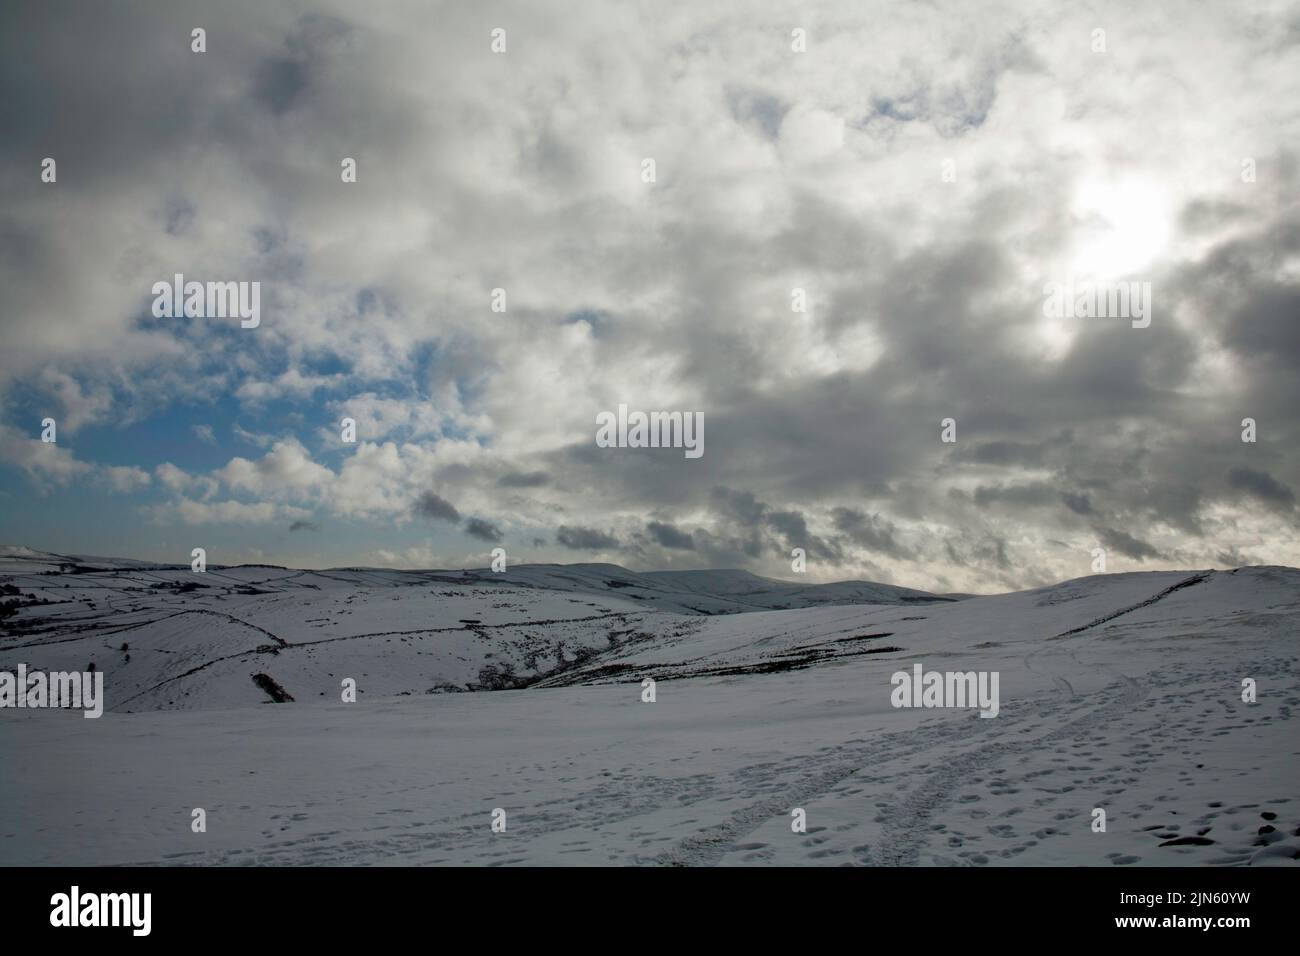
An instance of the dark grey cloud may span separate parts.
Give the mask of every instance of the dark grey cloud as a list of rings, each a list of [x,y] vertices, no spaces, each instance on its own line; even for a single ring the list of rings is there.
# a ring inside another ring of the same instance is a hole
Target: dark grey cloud
[[[712,499],[714,508],[723,516],[746,528],[756,527],[764,518],[768,510],[766,505],[757,500],[753,492],[743,491],[725,487],[718,487],[713,490]]]
[[[1011,580],[1015,577],[1008,573],[1014,569],[1008,550],[1008,544],[1005,539],[995,534],[974,532],[963,529],[945,540],[943,544],[943,552],[951,563],[958,565],[965,563],[976,563],[987,566],[999,574],[998,580]]]
[[[1097,532],[1102,545],[1107,549],[1115,551],[1124,556],[1140,561],[1150,558],[1160,558],[1159,552],[1149,543],[1141,540],[1128,533],[1121,530],[1109,528],[1100,528]]]
[[[898,528],[887,519],[877,514],[869,514],[859,509],[841,506],[833,509],[834,526],[854,545],[895,558],[912,558],[914,552],[898,540]]]
[[[1219,199],[1196,198],[1187,203],[1179,213],[1179,226],[1186,233],[1195,235],[1215,232],[1224,226],[1250,218],[1250,208],[1244,205]]]
[[[423,491],[416,500],[414,507],[417,515],[427,518],[451,522],[459,522],[460,514],[452,504],[432,491]]]
[[[1230,317],[1225,341],[1228,346],[1247,356],[1262,356],[1278,359],[1300,355],[1300,291],[1296,285],[1265,281],[1254,288],[1249,299]],[[1280,254],[1300,252],[1298,248],[1276,250]]]
[[[1228,477],[1229,486],[1236,490],[1245,492],[1272,505],[1289,509],[1294,507],[1296,500],[1293,490],[1275,479],[1266,472],[1246,467],[1236,467],[1230,470]]]
[[[1062,492],[1061,497],[1062,501],[1070,511],[1078,515],[1085,516],[1090,515],[1094,513],[1089,495],[1069,492]]]
[[[1032,445],[1021,442],[1001,440],[997,441],[976,442],[969,450],[963,449],[962,454],[970,460],[976,463],[1007,466],[1028,465],[1037,465],[1043,460],[1044,450],[1043,446]]]
[[[501,529],[487,520],[475,517],[466,520],[464,531],[471,536],[489,542],[499,542],[503,536]]]
[[[342,52],[353,27],[338,17],[314,13],[304,15],[285,39],[283,51],[264,60],[255,71],[254,97],[274,114],[283,114],[299,104],[308,95],[314,72],[321,68],[323,61]]]
[[[550,483],[550,477],[545,471],[533,471],[529,472],[510,472],[503,475],[498,479],[498,484],[503,487],[516,488],[532,488],[543,487]]]
[[[690,532],[681,530],[673,525],[664,522],[652,521],[647,524],[646,530],[658,544],[666,548],[681,550],[695,550],[695,543]]]
[[[573,550],[597,551],[614,550],[620,547],[618,539],[612,535],[591,528],[567,526],[561,525],[556,532],[556,542],[566,548]]]
[[[809,530],[805,517],[797,511],[782,511],[769,513],[766,518],[768,525],[784,537],[786,543],[795,545],[806,542],[809,537]]]
[[[997,485],[981,485],[974,490],[974,500],[977,506],[983,507],[994,504],[1005,505],[1019,508],[1055,505],[1059,499],[1059,493],[1054,485],[1043,482]]]

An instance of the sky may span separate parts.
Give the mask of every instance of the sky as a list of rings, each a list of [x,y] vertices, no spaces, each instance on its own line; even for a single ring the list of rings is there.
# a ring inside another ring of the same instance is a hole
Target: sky
[[[1101,548],[1109,571],[1300,563],[1300,378],[1300,4],[1124,3],[321,3],[11,3],[0,18],[0,544],[186,564],[199,546],[212,564],[255,562],[300,566],[485,567],[499,546],[511,561],[609,561],[636,569],[734,567],[793,581],[792,549],[804,549],[807,580],[865,579],[942,591],[998,592],[1092,574]],[[237,316],[156,317],[152,287],[180,272],[187,280],[259,282],[260,324],[244,329]],[[620,406],[702,415],[705,452],[597,445],[597,417]],[[1149,325],[1119,315],[1063,317],[1045,307],[1048,283],[1103,288],[1149,282]]]

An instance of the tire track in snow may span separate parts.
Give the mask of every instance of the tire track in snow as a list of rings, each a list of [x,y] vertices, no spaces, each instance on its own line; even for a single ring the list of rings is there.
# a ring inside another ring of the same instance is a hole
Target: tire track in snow
[[[1121,685],[1118,699],[1102,705],[1057,729],[1037,738],[1018,737],[1011,743],[994,742],[944,761],[944,765],[903,801],[897,812],[907,820],[901,826],[888,830],[885,839],[867,854],[867,862],[873,865],[916,865],[936,815],[950,807],[956,789],[971,778],[1005,758],[1039,750],[1059,740],[1080,735],[1120,714],[1131,711],[1146,695],[1146,689],[1131,677],[1107,668],[1106,672],[1117,678]],[[1192,575],[1140,602],[1124,607],[1077,627],[1058,633],[1053,639],[1076,635],[1161,601],[1177,591],[1203,583],[1215,572],[1207,571]],[[1063,676],[1047,674],[1071,698],[1075,697],[1074,688]],[[1041,648],[1024,657],[1024,664],[1032,673],[1039,673],[1031,661],[1049,649]]]
[[[955,791],[972,777],[1005,758],[1038,751],[1059,740],[1078,735],[1133,708],[1147,693],[1135,679],[1111,670],[1106,671],[1119,682],[1118,698],[1093,708],[1055,730],[1031,739],[1016,733],[1012,742],[994,741],[943,761],[943,767],[929,776],[896,807],[883,811],[900,819],[885,819],[885,839],[868,851],[862,863],[879,866],[916,866],[934,817],[951,805]],[[861,748],[837,763],[835,767],[811,776],[779,797],[761,800],[729,816],[724,822],[685,839],[652,861],[663,865],[713,865],[735,849],[744,837],[771,819],[787,815],[792,807],[802,806],[825,795],[839,783],[874,765],[906,755],[930,750],[954,734],[969,734],[968,722],[910,732],[913,747],[887,746]],[[1158,601],[1176,591],[1202,582],[1212,571],[1190,577],[1137,604],[1123,608],[1064,634],[1078,633]],[[1067,702],[1080,700],[1071,682],[1058,675],[1048,674],[1063,695],[1054,708],[1058,712]],[[1025,666],[1033,673],[1041,673],[1030,662],[1050,649],[1041,647],[1024,657]]]
[[[931,830],[931,823],[937,815],[950,807],[956,790],[972,778],[1007,757],[1022,757],[1041,750],[1060,740],[1081,735],[1118,715],[1130,712],[1146,695],[1146,690],[1136,680],[1121,674],[1118,696],[1058,728],[1036,738],[1026,738],[1018,734],[1012,743],[995,742],[944,760],[942,768],[934,773],[902,802],[896,813],[904,818],[900,825],[888,829],[885,839],[868,853],[866,863],[879,866],[912,866],[918,864],[921,850]]]
[[[889,763],[929,752],[969,734],[969,725],[955,712],[948,719],[908,731],[898,731],[873,737],[871,741],[855,746],[848,744],[836,748],[839,752],[831,766],[811,775],[802,770],[810,756],[802,755],[782,761],[776,774],[788,769],[799,781],[774,796],[767,797],[729,815],[727,819],[680,841],[670,849],[644,862],[673,866],[697,866],[716,865],[753,831],[774,818],[788,818],[791,809],[821,799],[842,783],[867,770],[888,778]],[[824,763],[827,758],[819,753],[814,759]]]

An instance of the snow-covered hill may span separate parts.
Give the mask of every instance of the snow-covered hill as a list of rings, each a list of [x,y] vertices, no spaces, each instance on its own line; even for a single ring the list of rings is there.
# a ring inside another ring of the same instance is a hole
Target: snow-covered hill
[[[0,557],[0,584],[13,585],[23,606],[0,625],[0,669],[103,670],[108,713],[97,721],[58,711],[0,710],[0,842],[0,863],[283,863],[1092,864],[1292,864],[1300,853],[1300,741],[1295,728],[1300,571],[1284,568],[1100,575],[1026,592],[955,600],[863,583],[800,588],[735,572],[633,573],[612,565],[526,566],[507,572],[298,571],[263,567],[180,569],[29,553]],[[970,709],[894,708],[891,675],[922,668],[999,674],[1000,706],[991,720]],[[192,808],[208,811],[207,833],[190,832]],[[340,701],[342,679],[357,681],[357,703]],[[807,812],[807,833],[791,831],[793,809]],[[493,808],[507,811],[506,833],[491,830]],[[655,680],[655,702],[643,702],[643,680]],[[267,685],[282,689],[293,702],[273,703]],[[1258,689],[1254,703],[1241,699],[1246,678]],[[1106,832],[1093,829],[1098,808],[1106,812]]]
[[[803,585],[761,577],[742,570],[703,570],[636,573],[612,564],[538,565],[520,565],[497,575],[489,571],[464,572],[479,582],[517,584],[553,590],[566,590],[602,596],[616,596],[641,603],[645,607],[689,613],[718,614],[827,605],[935,603],[956,598],[892,585],[855,581],[818,585]]]
[[[211,567],[197,574],[187,566],[173,567],[10,549],[0,556],[0,577],[33,599],[9,621],[9,638],[0,640],[0,668],[30,659],[47,670],[79,670],[94,662],[115,690],[109,704],[112,710],[191,709],[252,704],[268,699],[267,682],[253,683],[248,672],[265,673],[297,701],[329,696],[342,674],[364,677],[360,693],[383,696],[521,687],[598,658],[621,646],[692,633],[700,615],[731,614],[777,608],[870,603],[928,605],[952,600],[909,589],[859,582],[801,586],[761,578],[743,571],[699,571],[638,574],[614,565],[526,565],[498,574],[488,571],[401,571],[357,568],[302,572],[269,566]]]

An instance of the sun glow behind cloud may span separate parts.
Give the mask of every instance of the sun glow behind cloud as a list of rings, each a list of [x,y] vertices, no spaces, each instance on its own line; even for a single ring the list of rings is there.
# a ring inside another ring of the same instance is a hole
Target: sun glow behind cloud
[[[1165,189],[1153,179],[1132,176],[1113,178],[1099,176],[1083,180],[1072,202],[1071,213],[1076,223],[1077,240],[1074,245],[1071,261],[1072,278],[1076,281],[1109,282],[1132,276],[1151,267],[1168,249],[1172,234],[1172,207]]]

